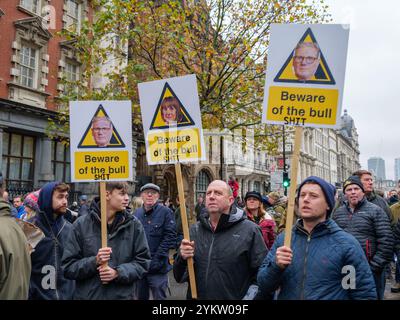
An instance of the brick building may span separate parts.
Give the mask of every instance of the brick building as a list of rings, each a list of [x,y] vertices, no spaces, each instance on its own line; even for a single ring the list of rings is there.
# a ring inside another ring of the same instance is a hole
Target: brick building
[[[59,141],[49,139],[45,134],[49,118],[56,114],[57,106],[56,101],[65,89],[62,83],[62,79],[75,80],[79,78],[80,63],[68,41],[64,41],[57,33],[64,28],[73,28],[78,31],[83,20],[92,14],[87,0],[0,0],[0,153],[0,166],[11,194],[22,193],[39,187],[47,181],[56,180],[70,181],[70,169],[69,150]]]

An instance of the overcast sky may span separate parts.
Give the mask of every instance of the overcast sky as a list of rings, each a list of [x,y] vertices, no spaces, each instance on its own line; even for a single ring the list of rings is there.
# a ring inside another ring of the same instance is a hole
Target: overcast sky
[[[383,0],[379,1],[365,0],[325,0],[331,9],[333,23],[350,23],[350,33],[343,103],[343,109],[347,109],[349,114],[353,117],[359,136],[361,166],[366,169],[368,157],[379,156],[385,160],[387,179],[394,179],[394,158],[400,158],[400,0]]]

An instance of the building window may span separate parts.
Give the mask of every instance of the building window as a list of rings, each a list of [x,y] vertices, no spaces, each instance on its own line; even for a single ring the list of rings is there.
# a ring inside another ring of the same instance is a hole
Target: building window
[[[34,13],[39,14],[40,4],[40,0],[21,0],[20,5],[24,8]]]
[[[66,62],[65,68],[66,80],[71,81],[76,81],[78,80],[79,68],[77,65],[70,63]]]
[[[27,46],[23,45],[20,51],[20,83],[25,86],[33,88],[36,87],[36,83],[35,79],[36,77],[37,55],[37,50]]]
[[[80,29],[81,13],[81,6],[80,1],[76,0],[67,0],[66,3],[67,7],[66,16],[66,26],[67,28],[73,26],[78,30]]]
[[[69,183],[71,179],[70,174],[70,154],[69,150],[67,146],[58,141],[52,141],[52,170],[56,181],[61,181]]]
[[[72,93],[73,92],[78,93],[78,87],[75,82],[79,80],[79,66],[76,64],[66,61],[65,64],[65,70],[64,68],[65,75],[65,79],[67,82],[65,85],[64,91]]]
[[[260,183],[259,181],[255,181],[253,185],[253,186],[254,191],[260,192],[261,191],[260,188]]]
[[[195,198],[196,200],[199,196],[203,196],[204,198],[208,185],[210,184],[211,180],[208,174],[205,170],[201,170],[198,174],[197,178],[196,179],[196,191]]]
[[[31,136],[28,136],[12,133],[3,132],[3,148],[2,152],[3,156],[2,161],[2,171],[5,177],[7,184],[7,189],[12,190],[18,188],[26,189],[27,191],[32,190],[33,186],[34,160],[35,138]]]

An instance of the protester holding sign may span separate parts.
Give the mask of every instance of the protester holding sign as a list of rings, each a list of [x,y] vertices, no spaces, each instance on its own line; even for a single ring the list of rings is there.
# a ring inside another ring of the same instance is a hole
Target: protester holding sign
[[[232,300],[239,300],[244,298],[248,292],[253,292],[253,297],[257,291],[255,284],[257,271],[267,252],[260,227],[247,219],[242,210],[233,205],[234,201],[231,189],[225,181],[215,180],[208,187],[206,193],[206,210],[205,215],[200,215],[200,220],[190,228],[190,237],[193,241],[183,239],[173,267],[174,275],[177,282],[181,283],[187,281],[187,259],[193,256],[199,299]]]
[[[259,270],[257,280],[261,292],[266,295],[273,293],[280,287],[278,299],[313,300],[364,299],[377,299],[374,280],[366,258],[357,240],[351,235],[341,229],[330,217],[335,204],[335,187],[318,177],[312,176],[306,179],[300,184],[297,196],[298,202],[300,219],[293,228],[291,247],[283,246],[284,234],[280,234]]]
[[[107,225],[108,233],[108,247],[101,248],[101,226],[100,201],[98,197],[92,201],[89,214],[79,218],[74,224],[71,232],[69,241],[65,248],[62,263],[67,278],[76,280],[76,289],[73,293],[75,299],[134,299],[134,285],[137,280],[141,279],[148,270],[150,262],[150,253],[142,224],[125,209],[129,201],[127,191],[129,186],[124,182],[111,182],[106,184]]]

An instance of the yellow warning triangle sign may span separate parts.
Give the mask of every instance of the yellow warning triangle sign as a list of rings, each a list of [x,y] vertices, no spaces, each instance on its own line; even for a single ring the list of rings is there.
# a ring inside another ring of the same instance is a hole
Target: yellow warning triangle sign
[[[124,148],[125,145],[112,122],[102,105],[100,104],[94,115],[91,120],[82,138],[79,143],[77,148]],[[93,123],[93,129],[92,127],[93,118],[94,119],[98,120]]]
[[[167,82],[166,82],[159,100],[158,105],[150,126],[150,129],[163,129],[171,127],[182,127],[196,124],[195,123],[177,96]]]
[[[283,66],[279,71],[274,79],[274,82],[304,83],[323,84],[333,85],[336,83],[320,48],[310,28],[308,28],[300,40],[298,44],[309,43],[316,45],[314,48],[319,48],[319,59],[312,61],[306,61],[307,57],[310,60],[316,57],[301,56],[295,57],[296,50],[294,49],[285,62]],[[295,66],[294,65],[294,59],[300,59]],[[313,65],[314,63],[318,63],[318,65]]]

